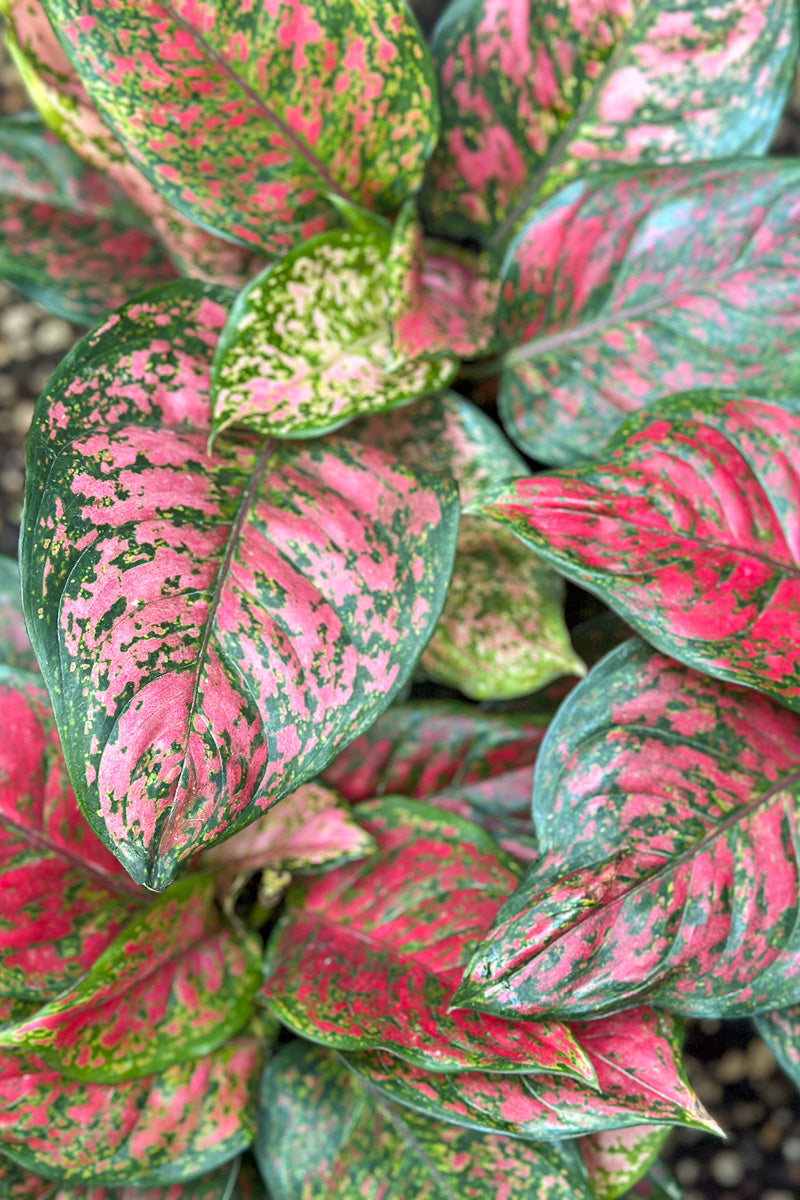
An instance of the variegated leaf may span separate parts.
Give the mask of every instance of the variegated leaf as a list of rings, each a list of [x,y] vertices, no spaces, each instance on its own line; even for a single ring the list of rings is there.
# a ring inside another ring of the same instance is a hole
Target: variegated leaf
[[[453,575],[441,620],[420,662],[429,677],[459,689],[473,699],[501,699],[530,693],[561,674],[584,674],[584,667],[571,648],[562,613],[563,583],[547,565],[521,551],[514,539],[481,521],[467,518],[462,521]],[[458,481],[462,502],[470,502],[483,485],[527,472],[526,464],[508,443],[494,423],[473,404],[452,392],[424,399],[407,412],[361,419],[354,427],[356,437],[398,456],[404,462],[451,475]]]
[[[174,278],[175,272],[141,217],[109,181],[86,165],[44,129],[37,119],[25,114],[0,120],[0,276],[65,319],[89,324],[140,291]]]
[[[497,317],[500,338],[510,349],[501,381],[500,408],[506,427],[521,447],[539,461],[564,465],[596,456],[627,415],[670,394],[703,387],[752,388],[758,395],[800,392],[800,257],[796,233],[800,213],[800,166],[794,162],[752,162],[621,173],[565,189],[532,215],[511,246],[502,269],[503,287]]]
[[[350,808],[336,792],[316,782],[304,785],[288,796],[280,804],[237,835],[206,852],[203,858],[203,867],[222,874],[251,872],[266,868],[285,871],[298,871],[368,857],[374,850],[374,841],[354,818]]]
[[[669,1166],[664,1161],[656,1161],[644,1177],[635,1184],[625,1196],[625,1200],[684,1200],[684,1193],[678,1181]]]
[[[237,300],[217,347],[212,378],[214,429],[216,433],[234,423],[277,437],[302,437],[333,430],[360,413],[390,409],[446,385],[456,372],[457,360],[452,357],[390,364],[387,279],[388,240],[377,234],[334,231],[303,244],[253,281]]]
[[[92,833],[80,813],[68,779],[47,694],[37,677],[0,668],[0,861],[0,876],[8,903],[0,914],[0,995],[43,1002],[78,979],[146,903],[148,897],[133,886],[118,863]],[[15,1019],[14,1012],[2,1014],[2,1022]]]
[[[342,1200],[343,1196],[379,1198],[387,1200],[475,1200],[592,1200],[592,1191],[580,1167],[569,1154],[568,1145],[535,1145],[497,1135],[482,1136],[392,1105],[345,1070],[333,1054],[297,1041],[283,1048],[268,1065],[262,1079],[256,1156],[273,1200]]]
[[[486,352],[494,337],[499,283],[487,258],[445,243],[426,243],[414,200],[406,202],[394,226],[387,265],[388,316],[391,330],[392,363],[412,361],[420,357],[472,358]]]
[[[207,452],[209,359],[226,314],[225,294],[185,282],[156,290],[123,310],[79,345],[57,372],[40,402],[29,441],[27,516],[21,558],[31,636],[52,695],[68,765],[85,817],[137,880],[162,890],[189,856],[238,830],[323,768],[337,750],[371,724],[405,682],[438,617],[451,564],[458,516],[453,484],[406,469],[379,453],[342,440],[297,444],[220,439],[213,454]]]
[[[109,1188],[101,1186],[78,1187],[54,1185],[55,1189],[46,1200],[240,1200],[237,1190],[240,1173],[240,1159],[236,1159],[210,1172],[185,1182],[163,1187],[149,1187],[141,1188],[135,1185]]]
[[[641,1128],[639,1122],[648,1122],[648,1129],[676,1124],[720,1132],[690,1088],[681,1061],[681,1030],[676,1019],[641,1007],[609,1018],[570,1027],[596,1071],[599,1090],[593,1090],[578,1080],[548,1076],[533,1077],[472,1072],[447,1074],[428,1072],[383,1052],[346,1054],[346,1062],[357,1074],[389,1099],[411,1107],[430,1116],[483,1132],[497,1132],[532,1140],[547,1140],[599,1131]]]
[[[674,1011],[707,1016],[744,1015],[800,1002],[800,873],[796,850],[800,827],[800,717],[755,692],[726,685],[691,672],[636,641],[612,652],[571,695],[552,724],[538,760],[533,809],[543,857],[520,884],[473,957],[455,1001],[499,1015],[553,1014],[575,1016],[615,1010],[647,999]]]
[[[128,157],[116,137],[101,119],[60,45],[40,0],[0,0],[0,7],[9,22],[6,37],[11,55],[25,83],[31,98],[49,127],[94,169],[111,179],[148,219],[173,261],[183,274],[239,289],[264,261],[250,250],[219,238],[200,228],[173,207],[151,184]]]
[[[181,881],[129,925],[95,961],[82,979],[29,1017],[0,1031],[0,1045],[28,1050],[66,1077],[96,1083],[112,1083],[159,1072],[177,1063],[212,1052],[244,1027],[253,1013],[252,999],[260,984],[261,941],[253,935],[235,934],[222,922],[214,900],[213,880],[208,876]]]
[[[9,1159],[5,1158],[0,1150],[0,1194],[6,1200],[74,1200],[67,1192],[59,1195],[56,1186],[52,1182],[25,1170]]]
[[[450,5],[434,33],[432,50],[439,73],[443,113],[443,132],[427,174],[422,200],[433,226],[449,234],[502,244],[518,219],[536,202],[576,177],[589,175],[611,164],[687,162],[764,153],[779,120],[792,82],[797,57],[798,15],[794,0],[724,0],[712,6],[701,0],[675,0],[668,9],[658,0],[573,0],[533,4],[529,0],[492,4],[482,0]]]
[[[564,582],[552,569],[525,548],[513,534],[480,517],[463,517],[458,537],[456,558],[443,612],[435,632],[421,659],[421,666],[432,679],[456,688],[474,700],[500,700],[526,695],[563,675],[585,675],[585,667],[572,649],[563,616]]]
[[[410,1063],[438,1071],[485,1069],[501,1072],[542,1071],[564,1074],[594,1082],[594,1070],[566,1028],[556,1023],[525,1023],[476,1019],[471,1013],[448,1013],[448,1004],[475,940],[487,929],[497,909],[518,879],[518,870],[482,830],[468,822],[397,796],[359,806],[355,814],[377,843],[377,855],[364,862],[341,867],[294,889],[289,898],[289,910],[275,929],[266,950],[263,993],[273,1013],[296,1033],[338,1049],[388,1049]]]
[[[169,202],[197,223],[232,240],[277,253],[330,223],[332,212],[325,195],[332,191],[383,212],[393,212],[418,184],[437,134],[438,120],[433,69],[427,49],[409,9],[397,0],[375,0],[361,7],[347,0],[321,5],[291,0],[270,7],[225,0],[199,9],[193,0],[121,0],[45,0],[45,7],[89,95],[134,162]]]
[[[598,1132],[581,1139],[579,1144],[597,1200],[616,1200],[627,1192],[645,1173],[659,1153],[668,1134],[668,1130],[642,1126],[633,1126],[627,1129]]]
[[[396,706],[383,715],[365,734],[339,755],[325,772],[325,778],[353,802],[393,793],[423,799],[483,826],[494,838],[501,848],[523,862],[536,858],[536,843],[529,814],[535,760],[547,720],[537,715],[506,716],[484,713],[466,705],[450,702],[433,702]]]
[[[601,463],[490,488],[468,508],[504,523],[562,573],[597,594],[658,648],[685,663],[718,678],[760,689],[800,710],[800,645],[796,630],[800,604],[800,488],[794,459],[800,451],[800,399],[765,400],[700,392],[659,402],[650,410],[629,418],[608,446]]]
[[[796,1087],[800,1088],[800,1003],[759,1014],[754,1018],[757,1031],[774,1055],[780,1066]]]
[[[13,668],[34,672],[38,670],[38,664],[34,655],[26,632],[22,610],[19,571],[16,561],[4,555],[0,555],[0,664]]]
[[[257,1088],[264,1057],[262,1042],[256,1037],[242,1037],[216,1050],[213,1054],[171,1067],[157,1076],[109,1085],[66,1080],[54,1071],[23,1066],[0,1073],[0,1152],[25,1169],[66,1184],[119,1187],[134,1182],[138,1188],[170,1186],[212,1170],[238,1155],[253,1139]]]

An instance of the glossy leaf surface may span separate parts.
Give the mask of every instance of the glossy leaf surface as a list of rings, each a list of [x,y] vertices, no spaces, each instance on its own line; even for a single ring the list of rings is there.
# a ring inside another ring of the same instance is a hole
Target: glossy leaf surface
[[[54,1071],[18,1068],[16,1072],[5,1070],[0,1078],[0,1151],[26,1169],[71,1184],[120,1186],[135,1180],[137,1187],[164,1187],[211,1170],[235,1157],[253,1141],[256,1094],[264,1051],[256,1038],[241,1038],[202,1058],[176,1065],[156,1076],[108,1085],[65,1080]]]
[[[0,995],[42,1001],[71,984],[86,971],[148,899],[133,886],[118,863],[92,833],[80,813],[66,771],[47,694],[37,677],[0,668],[0,869],[6,903],[0,917]]]
[[[209,359],[226,314],[223,295],[186,283],[158,290],[126,308],[81,343],[61,367],[41,399],[29,443],[27,522],[21,554],[32,636],[52,694],[70,771],[86,818],[136,879],[161,890],[190,855],[239,829],[324,767],[337,749],[368,726],[402,686],[437,619],[452,559],[458,514],[453,485],[404,468],[375,451],[342,441],[289,444],[219,441],[213,454],[207,453]]]
[[[667,11],[659,0],[603,0],[537,4],[524,0],[496,6],[483,0],[466,0],[447,9],[434,34],[432,49],[439,74],[443,114],[443,132],[428,171],[423,199],[431,221],[446,234],[503,242],[511,228],[536,200],[579,176],[587,176],[611,164],[683,162],[764,153],[782,113],[794,73],[797,51],[798,13],[791,0],[759,0],[746,6],[731,0],[710,6],[701,0],[676,0]]]
[[[102,120],[65,55],[39,0],[2,0],[1,4],[9,23],[6,35],[9,50],[31,98],[48,126],[93,168],[112,180],[149,221],[174,262],[183,274],[232,287],[241,287],[254,272],[251,268],[252,251],[216,237],[200,228],[175,209],[151,184],[128,157],[118,140]]]
[[[800,449],[800,402],[786,397],[773,401],[700,392],[660,402],[650,410],[630,418],[607,447],[601,463],[490,488],[469,509],[499,519],[567,577],[596,593],[660,650],[713,676],[760,689],[800,710],[800,646],[796,634],[800,608],[800,488],[794,460]]]
[[[796,850],[800,809],[800,718],[755,692],[725,685],[693,673],[634,641],[609,654],[570,696],[550,728],[538,761],[533,809],[543,857],[522,882],[472,960],[457,1000],[498,1014],[553,1013],[572,1016],[616,1009],[651,998],[658,1005],[696,1016],[743,1015],[796,1003],[800,997],[799,875]]]
[[[538,1146],[501,1136],[480,1136],[459,1127],[429,1120],[407,1109],[399,1110],[359,1082],[328,1052],[297,1041],[283,1048],[266,1068],[261,1087],[259,1130],[254,1149],[273,1200],[335,1200],[346,1195],[393,1200],[454,1200],[593,1200],[590,1188],[582,1173],[558,1146]]]
[[[207,852],[203,860],[205,866],[215,871],[243,873],[268,867],[288,871],[304,870],[333,863],[366,857],[374,850],[373,840],[354,818],[348,805],[332,790],[314,782],[304,785],[288,796],[277,806],[240,833]]]
[[[626,1194],[626,1200],[683,1200],[684,1194],[683,1190],[670,1167],[664,1161],[657,1161],[641,1179]]]
[[[627,1129],[600,1132],[581,1139],[579,1144],[597,1200],[615,1200],[627,1192],[648,1169],[660,1151],[669,1131],[645,1126],[635,1126]]]
[[[583,665],[571,649],[562,614],[563,584],[551,568],[522,550],[514,539],[490,524],[467,517],[461,523],[456,558],[445,607],[435,633],[422,656],[421,665],[431,678],[461,690],[472,699],[497,699],[525,695],[564,673],[583,673]],[[492,421],[473,404],[452,392],[424,399],[406,411],[357,421],[354,434],[367,443],[397,455],[404,462],[451,475],[458,481],[462,502],[470,502],[483,485],[528,472],[524,460],[515,452]]]
[[[797,349],[800,326],[800,254],[795,233],[800,212],[798,164],[754,161],[626,173],[569,187],[533,213],[509,249],[502,271],[503,286],[497,315],[499,336],[509,350],[501,382],[500,405],[504,422],[518,444],[539,461],[564,465],[596,456],[627,414],[670,394],[703,387],[753,388],[758,395],[800,392],[800,354]]]
[[[411,12],[394,0],[358,4],[345,0],[323,5],[288,0],[271,8],[222,0],[212,8],[198,8],[192,0],[108,2],[104,0],[45,0],[45,7],[89,95],[134,162],[169,202],[197,223],[237,241],[277,253],[330,223],[332,212],[325,195],[333,191],[389,213],[418,185],[438,125],[432,64]]]
[[[32,651],[25,627],[22,611],[19,571],[16,561],[4,555],[0,555],[0,665],[34,672],[38,672],[38,664]]]
[[[372,859],[336,869],[289,894],[290,909],[271,935],[266,954],[263,994],[278,1019],[305,1037],[339,1049],[387,1049],[414,1064],[441,1071],[486,1068],[498,1072],[547,1071],[593,1080],[594,1071],[566,1028],[556,1023],[518,1023],[448,1012],[448,1005],[470,951],[517,880],[517,868],[478,826],[396,796],[358,806],[357,817],[376,841],[378,852]]]
[[[89,324],[137,293],[176,276],[158,241],[147,231],[142,218],[104,177],[90,169],[43,128],[39,121],[27,116],[0,120],[0,276],[63,318]]]
[[[452,379],[458,362],[451,356],[433,361],[419,360],[391,367],[387,285],[387,241],[378,235],[335,230],[302,245],[256,279],[238,298],[218,345],[213,372],[215,431],[237,422],[264,434],[281,437],[308,436],[334,429],[359,413],[390,409],[424,393],[438,390]]]
[[[352,1070],[388,1098],[434,1117],[484,1132],[498,1132],[533,1140],[550,1140],[597,1131],[638,1128],[641,1120],[662,1127],[671,1123],[719,1131],[688,1085],[681,1061],[681,1032],[676,1019],[641,1007],[613,1017],[570,1026],[596,1072],[599,1090],[594,1090],[577,1080],[548,1076],[501,1075],[477,1072],[434,1074],[382,1052],[349,1054],[345,1057]]]
[[[260,983],[260,943],[257,938],[233,933],[221,920],[214,901],[213,880],[207,877],[182,880],[139,917],[106,949],[80,981],[16,1026],[0,1031],[0,1044],[28,1050],[69,1078],[105,1083],[142,1077],[212,1051],[242,1029],[252,1014],[252,998]]]

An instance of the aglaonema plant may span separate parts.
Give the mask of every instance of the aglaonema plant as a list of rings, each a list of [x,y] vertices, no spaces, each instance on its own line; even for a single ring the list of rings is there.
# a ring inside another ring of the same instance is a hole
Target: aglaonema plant
[[[402,0],[171,0],[3,0],[9,48],[39,113],[0,121],[0,270],[28,295],[90,328],[44,389],[31,428],[19,570],[4,562],[0,579],[0,1194],[19,1200],[517,1200],[677,1200],[681,1190],[658,1156],[671,1126],[719,1131],[689,1085],[681,1060],[683,1016],[750,1016],[791,1076],[799,1082],[800,592],[800,165],[765,157],[796,71],[799,17],[795,1],[455,0],[427,40]],[[565,578],[585,622],[564,617]]]

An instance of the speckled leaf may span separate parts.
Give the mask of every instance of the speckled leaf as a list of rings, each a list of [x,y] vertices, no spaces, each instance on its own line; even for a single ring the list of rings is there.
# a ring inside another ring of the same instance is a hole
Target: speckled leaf
[[[498,1021],[446,1010],[471,950],[518,879],[518,868],[477,825],[399,797],[360,804],[355,814],[377,843],[377,854],[369,860],[336,869],[291,892],[288,911],[271,936],[265,959],[265,981],[262,993],[275,1015],[298,1034],[338,1049],[388,1049],[409,1062],[435,1070],[488,1069],[501,1072],[546,1071],[594,1081],[594,1070],[565,1027],[558,1024]]]
[[[6,35],[9,50],[31,98],[49,127],[94,169],[111,179],[149,220],[171,258],[183,274],[239,289],[263,264],[263,259],[251,250],[218,238],[200,228],[175,209],[151,184],[128,157],[116,137],[103,122],[64,53],[39,0],[0,0],[0,11],[4,12],[9,23]]]
[[[555,1013],[571,1016],[614,1010],[647,999],[674,1011],[707,1016],[744,1015],[800,1001],[800,942],[797,843],[800,814],[800,717],[759,694],[697,675],[634,641],[609,654],[570,695],[549,730],[538,761],[533,808],[543,856],[502,911],[471,963],[457,1000],[500,1015]]]
[[[800,254],[796,234],[800,211],[800,167],[797,163],[752,162],[623,173],[565,189],[532,215],[510,248],[502,269],[503,289],[497,316],[500,339],[510,349],[501,381],[500,406],[504,422],[518,444],[539,461],[564,465],[596,456],[627,414],[670,394],[703,387],[753,388],[759,395],[800,392]]]
[[[492,487],[470,507],[507,525],[548,562],[612,606],[637,631],[666,653],[713,676],[760,689],[800,710],[800,646],[796,634],[800,605],[800,488],[793,460],[800,451],[800,399],[763,400],[702,392],[669,399],[629,419],[608,446],[601,463]]]
[[[450,236],[473,237],[501,244],[516,221],[537,201],[578,176],[587,176],[611,164],[689,162],[765,152],[782,113],[792,82],[797,57],[798,12],[793,0],[724,0],[712,6],[701,0],[674,0],[667,11],[660,0],[579,0],[534,4],[527,0],[491,4],[483,0],[463,0],[448,7],[433,37],[432,50],[439,73],[443,115],[443,132],[427,173],[423,199],[431,223]]]
[[[207,1056],[174,1066],[156,1076],[108,1085],[65,1080],[54,1071],[20,1068],[0,1075],[0,1151],[23,1167],[68,1184],[121,1186],[134,1180],[138,1187],[165,1187],[211,1170],[235,1157],[252,1142],[257,1088],[264,1055],[260,1039],[244,1036]]]
[[[89,168],[35,119],[27,116],[0,119],[0,276],[28,296],[70,321],[90,323],[137,293],[175,277],[175,271],[140,216],[108,180]]]
[[[10,1160],[2,1156],[0,1151],[0,1194],[6,1200],[72,1200],[68,1193],[59,1194],[52,1182],[25,1170]]]
[[[623,1195],[649,1168],[662,1148],[669,1131],[644,1125],[621,1130],[612,1130],[595,1133],[579,1140],[579,1145],[597,1200],[614,1200]]]
[[[456,358],[422,359],[391,366],[387,282],[387,240],[378,235],[335,230],[305,243],[254,280],[238,298],[219,341],[213,367],[213,407],[215,432],[235,423],[278,437],[304,437],[334,429],[359,413],[385,410],[407,403],[416,396],[439,389],[451,380],[457,368]]]
[[[393,228],[387,266],[388,315],[391,329],[392,362],[399,363],[422,357],[453,356],[470,358],[486,352],[494,337],[495,314],[500,284],[487,258],[445,243],[426,243],[414,200],[406,202]]]
[[[487,804],[495,803],[502,808],[516,809],[530,805],[535,759],[546,729],[546,720],[521,714],[492,714],[460,702],[440,701],[396,705],[381,716],[363,735],[339,754],[324,773],[323,779],[353,803],[390,793],[422,799],[435,794],[463,792],[476,799],[485,794]]]
[[[65,359],[40,401],[29,440],[26,521],[21,558],[31,636],[51,692],[69,769],[83,812],[135,879],[161,890],[189,856],[243,827],[325,767],[336,751],[368,726],[402,687],[437,620],[452,560],[458,515],[453,484],[404,468],[380,453],[340,439],[301,444],[219,439],[214,454],[207,453],[210,356],[225,315],[225,295],[186,282],[156,290],[113,317]]]
[[[240,1159],[234,1159],[231,1163],[227,1163],[211,1172],[194,1179],[162,1188],[141,1188],[135,1185],[128,1187],[112,1188],[90,1186],[86,1187],[58,1186],[52,1194],[52,1200],[239,1200],[237,1189],[240,1173]]]
[[[261,1087],[256,1156],[273,1200],[340,1200],[345,1196],[371,1200],[526,1200],[592,1200],[592,1191],[579,1166],[556,1144],[539,1146],[497,1135],[484,1136],[395,1107],[349,1073],[333,1054],[297,1041],[283,1048],[266,1068]]]
[[[431,1116],[484,1132],[498,1132],[534,1140],[558,1139],[577,1134],[636,1126],[641,1120],[660,1127],[673,1123],[720,1132],[690,1088],[681,1061],[681,1030],[676,1018],[641,1007],[613,1017],[570,1027],[596,1070],[599,1092],[573,1079],[546,1076],[536,1077],[469,1072],[446,1074],[425,1071],[384,1052],[347,1054],[348,1066],[388,1098]]]
[[[480,517],[466,516],[461,523],[453,572],[440,622],[421,659],[421,666],[433,680],[455,687],[474,700],[508,699],[533,692],[561,675],[583,675],[586,669],[571,647],[563,615],[564,584],[560,577],[507,531]]]
[[[222,922],[215,903],[213,878],[203,876],[180,881],[118,936],[79,982],[17,1025],[0,1031],[0,1045],[27,1049],[66,1077],[99,1083],[138,1078],[212,1051],[243,1028],[253,1013],[252,999],[260,984],[261,942],[256,936],[235,933]]]
[[[420,662],[429,677],[457,688],[473,699],[501,699],[534,691],[559,675],[585,670],[571,648],[562,615],[563,584],[553,570],[520,549],[513,538],[483,521],[465,517],[461,524],[455,564],[446,603],[439,625]],[[411,409],[396,414],[364,418],[354,425],[355,436],[399,457],[408,464],[452,475],[458,481],[462,502],[469,502],[485,484],[528,472],[526,465],[495,425],[479,408],[455,393],[449,392],[422,400]]]
[[[23,618],[18,565],[16,561],[4,555],[0,555],[0,664],[13,668],[34,672],[38,671],[38,665],[27,635]]]
[[[372,0],[362,6],[343,0],[323,5],[286,0],[271,7],[222,0],[209,8],[184,0],[164,4],[151,0],[45,0],[45,7],[86,90],[135,163],[173,205],[201,225],[237,241],[277,253],[330,223],[333,213],[325,197],[331,191],[383,212],[393,212],[418,185],[437,134],[438,119],[433,68],[424,41],[409,9],[395,0]]]
[[[0,916],[0,995],[43,1001],[71,984],[85,972],[147,900],[146,894],[135,889],[118,863],[93,834],[80,814],[65,768],[46,690],[35,676],[0,667],[0,878],[6,903]]]
[[[225,874],[251,872],[267,867],[278,870],[295,871],[367,857],[374,851],[374,841],[354,818],[350,808],[336,792],[314,781],[304,785],[239,834],[206,852],[203,861],[204,868]]]

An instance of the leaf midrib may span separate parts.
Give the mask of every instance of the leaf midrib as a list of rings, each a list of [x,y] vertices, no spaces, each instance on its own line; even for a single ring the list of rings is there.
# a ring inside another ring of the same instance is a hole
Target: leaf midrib
[[[311,150],[307,143],[295,133],[277,113],[208,42],[194,25],[178,14],[170,0],[165,0],[163,7],[172,20],[195,41],[210,62],[245,94],[266,120],[274,124],[296,155],[305,161],[314,170],[330,191],[352,203],[358,202],[333,177],[322,162]]]

